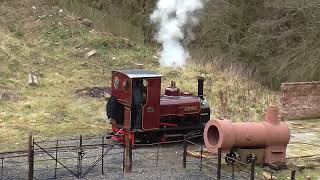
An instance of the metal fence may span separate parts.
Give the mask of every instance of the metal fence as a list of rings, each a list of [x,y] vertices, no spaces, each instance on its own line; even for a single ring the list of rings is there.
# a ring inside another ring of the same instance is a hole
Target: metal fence
[[[135,144],[132,154],[132,173],[141,173],[151,171],[156,179],[164,179],[168,178],[165,174],[171,173],[180,175],[177,177],[184,179],[234,179],[245,180],[250,179],[250,174],[254,174],[255,160],[251,163],[245,164],[236,160],[238,163],[242,163],[243,167],[241,170],[233,168],[231,171],[228,165],[224,164],[220,161],[224,158],[228,158],[221,152],[217,154],[210,154],[210,157],[204,157],[205,152],[205,148],[203,142],[203,131],[194,132],[177,136],[177,140],[163,142],[159,142],[151,144]],[[198,155],[192,155],[191,152],[196,152]]]
[[[27,177],[29,172],[28,167],[28,158],[27,151],[19,151],[15,152],[8,152],[0,154],[1,167],[0,172],[0,180],[9,179],[22,179],[23,177]]]
[[[199,170],[198,166],[191,166],[186,169],[183,163],[184,161],[184,142],[186,142],[184,138],[184,134],[180,135],[176,135],[173,140],[168,140],[164,142],[158,142],[151,144],[135,144],[132,155],[132,173],[143,173],[147,174],[148,178],[155,179],[212,179],[203,173]],[[193,163],[199,159],[195,157],[189,157],[188,163]],[[196,134],[190,134],[190,136],[194,136]]]
[[[37,141],[30,137],[28,150],[22,151],[4,153],[0,153],[0,180],[9,179],[43,179],[80,178],[96,175],[101,175],[106,177],[125,178],[125,157],[126,147],[122,144],[111,141],[112,136],[95,137],[85,138],[81,136],[79,138],[67,139],[62,139],[51,141]],[[205,150],[203,143],[203,136],[202,132],[193,132],[193,133],[182,135],[175,140],[150,144],[135,144],[132,150],[132,171],[128,173],[134,178],[137,175],[143,175],[136,178],[151,176],[149,179],[166,179],[175,175],[181,179],[246,179],[255,180],[256,169],[255,158],[251,158],[248,162],[242,162],[237,159],[224,154],[220,148],[217,154],[208,154]],[[296,175],[296,171],[292,171],[290,179],[294,180]],[[196,155],[189,154],[197,151]],[[229,163],[223,163],[223,159]]]
[[[203,134],[199,134],[194,136],[188,136],[188,135],[184,137],[183,164],[184,168],[186,168],[188,163],[198,167],[199,171],[207,170],[206,174],[212,178],[217,180],[224,179],[232,179],[232,180],[236,179],[241,180],[241,179],[248,180],[246,179],[255,180],[255,158],[253,158],[247,163],[242,162],[236,159],[226,155],[219,149],[217,153],[213,155],[209,158],[205,158],[203,157],[205,153],[203,146]],[[194,161],[188,161],[189,157],[188,154],[191,148],[194,153],[198,149],[198,160]],[[224,159],[227,163],[223,163],[222,160]],[[195,138],[198,142],[193,141]],[[235,167],[237,163],[237,169]],[[189,146],[192,145],[192,147]]]
[[[34,149],[31,155],[33,162],[32,166],[34,172],[33,177],[35,179],[55,179],[69,176],[71,177],[82,178],[88,175],[99,174],[103,174],[113,172],[123,172],[123,161],[124,147],[119,143],[111,142],[111,136],[107,136],[92,138],[83,138],[81,135],[79,138],[53,141],[33,141],[33,147]]]
[[[121,143],[116,143],[111,140],[111,136],[83,138],[81,135],[79,138],[55,140],[53,141],[37,141],[30,137],[28,150],[24,151],[4,153],[0,154],[1,167],[0,172],[0,179],[56,179],[69,177],[82,178],[90,175],[105,174],[111,173],[120,175],[123,174],[124,151],[124,147]]]

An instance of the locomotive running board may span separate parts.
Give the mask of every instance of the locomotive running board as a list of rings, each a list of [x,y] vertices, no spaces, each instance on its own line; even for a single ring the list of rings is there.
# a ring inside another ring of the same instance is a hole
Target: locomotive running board
[[[167,131],[182,130],[187,130],[185,131],[195,130],[204,129],[204,126],[195,126],[197,127],[193,126],[185,126],[181,127],[173,127],[161,128],[157,131]]]
[[[203,130],[205,126],[205,124],[201,124],[200,126],[190,126],[174,127],[168,127],[164,128],[154,129],[151,131],[139,129],[132,129],[131,132],[153,132],[166,131],[183,130],[189,131],[192,130]],[[125,126],[121,125],[117,125],[118,130],[119,129],[121,129]]]
[[[164,134],[163,137],[166,138],[180,137],[183,137],[185,135],[183,134]]]

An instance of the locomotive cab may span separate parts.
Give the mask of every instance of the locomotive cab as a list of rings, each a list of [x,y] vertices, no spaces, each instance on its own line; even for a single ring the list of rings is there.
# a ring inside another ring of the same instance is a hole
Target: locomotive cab
[[[111,119],[110,123],[112,124],[114,128],[124,128],[133,130],[138,131],[145,131],[157,129],[159,128],[160,114],[160,104],[161,74],[149,71],[141,70],[124,70],[120,71],[112,71],[112,96],[108,102],[107,109],[107,116]]]

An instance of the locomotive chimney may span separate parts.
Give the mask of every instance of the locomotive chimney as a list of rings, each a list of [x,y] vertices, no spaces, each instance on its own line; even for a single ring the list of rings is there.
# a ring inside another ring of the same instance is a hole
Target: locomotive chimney
[[[265,121],[270,123],[274,125],[276,125],[280,124],[280,121],[278,116],[279,112],[279,111],[278,107],[269,107],[266,109],[265,120]]]
[[[204,77],[200,76],[198,78],[198,97],[202,99],[204,99],[203,94],[203,89],[204,81]]]

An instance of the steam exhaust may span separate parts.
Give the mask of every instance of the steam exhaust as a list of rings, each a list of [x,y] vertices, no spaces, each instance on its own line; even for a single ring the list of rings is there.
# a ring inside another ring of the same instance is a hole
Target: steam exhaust
[[[162,48],[160,62],[161,67],[183,67],[186,65],[186,61],[190,56],[189,52],[185,49],[184,44],[195,38],[191,30],[191,29],[198,24],[198,20],[196,16],[196,12],[204,8],[204,4],[209,0],[158,0],[156,7],[150,18],[153,23],[158,25],[158,31],[155,38],[158,42],[162,44]]]

